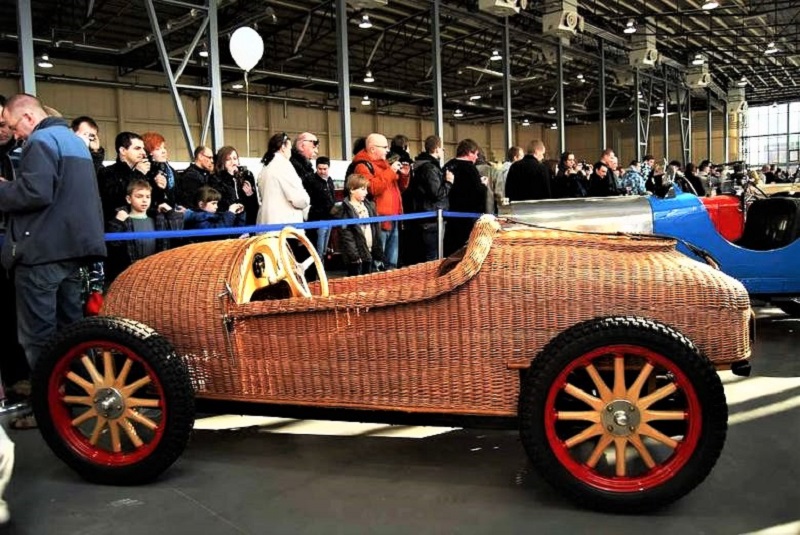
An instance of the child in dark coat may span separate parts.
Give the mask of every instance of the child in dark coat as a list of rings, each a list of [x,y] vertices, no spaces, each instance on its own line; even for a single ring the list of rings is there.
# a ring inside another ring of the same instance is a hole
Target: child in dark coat
[[[380,223],[350,224],[340,227],[340,247],[345,265],[347,265],[348,275],[360,275],[383,269],[384,254],[379,237]],[[351,174],[346,181],[346,189],[349,193],[348,197],[332,208],[332,214],[341,219],[355,219],[376,217],[376,212],[374,204],[366,199],[367,193],[368,179],[361,174]]]
[[[152,187],[145,178],[135,178],[128,183],[126,199],[127,206],[117,208],[116,217],[106,222],[106,232],[116,233],[131,232],[147,232],[169,230],[182,230],[183,214],[171,208],[167,211],[156,211],[153,216],[149,214],[151,203]],[[174,245],[169,238],[140,238],[131,240],[111,241],[107,243],[108,255],[105,267],[105,280],[107,286],[125,269],[140,259],[168,249]],[[166,209],[166,205],[162,205],[162,210]]]

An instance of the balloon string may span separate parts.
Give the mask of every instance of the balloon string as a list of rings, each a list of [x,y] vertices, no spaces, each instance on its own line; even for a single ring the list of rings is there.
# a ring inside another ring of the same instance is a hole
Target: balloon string
[[[244,77],[246,96],[246,133],[247,153],[247,157],[250,157],[251,153],[250,148],[250,132],[249,109],[249,87],[248,74],[246,70],[244,73]]]

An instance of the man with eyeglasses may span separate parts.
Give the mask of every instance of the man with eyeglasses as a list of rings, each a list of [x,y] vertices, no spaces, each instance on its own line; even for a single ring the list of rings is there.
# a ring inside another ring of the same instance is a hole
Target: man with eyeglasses
[[[296,137],[290,160],[300,178],[304,181],[310,178],[314,175],[315,171],[311,161],[316,159],[318,153],[319,141],[316,135],[309,132],[303,132]]]
[[[296,137],[291,153],[290,161],[295,169],[303,184],[309,183],[314,180],[315,170],[311,160],[316,160],[319,149],[319,141],[316,135],[310,132],[303,132]],[[317,229],[307,229],[306,233],[312,243],[316,243],[318,237]]]
[[[211,148],[199,144],[194,151],[194,160],[182,173],[178,175],[176,182],[176,199],[178,204],[185,207],[194,207],[197,201],[196,197],[200,188],[204,186],[209,185],[209,181],[214,169],[214,154]]]
[[[372,133],[367,138],[365,148],[354,156],[353,161],[358,162],[353,171],[364,176],[369,180],[368,190],[375,202],[377,214],[381,216],[390,216],[402,214],[402,204],[398,173],[402,165],[398,159],[391,164],[387,161],[387,154],[389,150],[389,144],[386,137],[377,133]],[[384,250],[385,264],[386,269],[395,269],[398,265],[399,241],[399,232],[398,221],[383,221],[381,225],[380,239]]]
[[[107,257],[101,203],[93,162],[87,145],[73,133],[64,119],[48,116],[39,99],[29,94],[18,94],[8,100],[1,116],[17,139],[24,142],[15,180],[0,180],[0,210],[9,214],[9,223],[1,253],[3,267],[14,272],[17,304],[19,340],[25,351],[29,365],[33,369],[45,346],[59,328],[83,318],[81,267]]]

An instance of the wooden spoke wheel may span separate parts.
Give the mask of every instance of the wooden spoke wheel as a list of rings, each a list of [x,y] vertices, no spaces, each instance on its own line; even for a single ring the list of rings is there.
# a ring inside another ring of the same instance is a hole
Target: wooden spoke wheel
[[[153,480],[178,458],[188,441],[194,422],[194,395],[185,366],[165,339],[140,323],[111,317],[94,317],[85,319],[63,329],[41,357],[33,375],[33,404],[38,426],[46,442],[57,455],[88,481],[110,484],[137,484]]]
[[[280,232],[279,246],[282,268],[286,275],[286,279],[295,295],[306,297],[313,297],[306,275],[307,270],[313,265],[315,266],[319,283],[319,295],[326,298],[329,294],[328,280],[324,270],[324,265],[316,249],[304,233],[292,227],[286,227]],[[296,239],[301,246],[308,252],[309,257],[302,261],[298,261],[289,243],[289,239]]]
[[[663,506],[681,497],[705,479],[718,458],[724,443],[727,425],[727,408],[721,383],[713,365],[680,334],[662,324],[634,318],[610,318],[583,323],[567,331],[550,344],[533,361],[521,393],[520,413],[523,444],[543,477],[574,499],[596,509],[621,513],[635,513]]]

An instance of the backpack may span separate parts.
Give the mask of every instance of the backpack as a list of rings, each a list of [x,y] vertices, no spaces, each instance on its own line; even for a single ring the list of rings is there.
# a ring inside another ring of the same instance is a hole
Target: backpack
[[[370,174],[374,174],[374,169],[371,163],[367,160],[353,160],[348,166],[345,173],[345,180],[352,174],[353,174],[355,169],[358,165],[363,163],[369,170]]]

